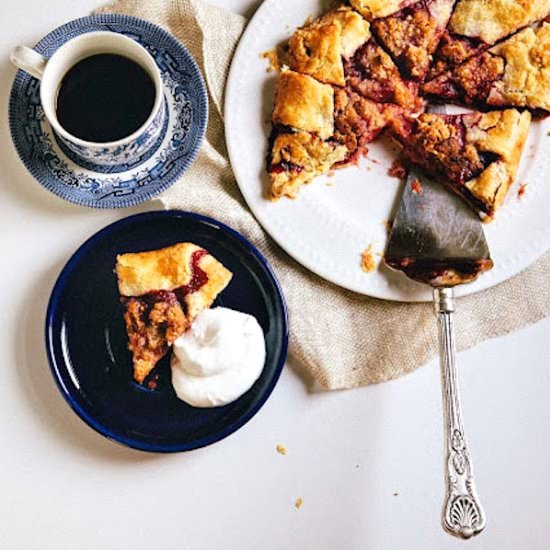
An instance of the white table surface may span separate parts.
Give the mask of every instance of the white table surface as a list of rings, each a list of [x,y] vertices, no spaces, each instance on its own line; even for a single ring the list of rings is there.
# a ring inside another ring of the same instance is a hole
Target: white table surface
[[[546,488],[550,485],[550,399],[550,320],[508,336],[487,342],[459,356],[465,420],[475,464],[478,486],[488,517],[486,532],[471,542],[458,541],[444,534],[440,526],[443,485],[442,428],[438,365],[434,361],[404,379],[375,387],[332,393],[311,393],[293,369],[287,366],[271,398],[253,420],[234,435],[210,447],[189,453],[157,456],[127,449],[103,439],[73,414],[56,389],[48,368],[43,343],[43,321],[49,292],[63,264],[84,239],[108,223],[149,206],[123,211],[97,211],[76,207],[59,200],[36,184],[16,156],[7,128],[7,98],[15,70],[8,62],[9,51],[17,44],[33,44],[49,30],[100,5],[99,0],[4,0],[0,25],[0,224],[1,268],[0,347],[2,351],[0,397],[0,549],[5,550],[152,550],[272,550],[455,549],[550,549],[547,525],[550,509]],[[211,0],[241,13],[250,13],[258,2],[251,0]],[[289,448],[286,457],[275,452],[279,442]],[[293,503],[302,496],[304,505],[297,510]]]

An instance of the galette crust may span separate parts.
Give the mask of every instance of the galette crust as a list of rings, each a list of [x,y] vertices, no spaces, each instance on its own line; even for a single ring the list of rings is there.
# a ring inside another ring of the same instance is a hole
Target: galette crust
[[[350,0],[350,5],[369,21],[390,15],[411,4],[417,0]]]
[[[118,280],[119,293],[125,297],[139,297],[154,291],[167,290],[174,290],[190,283],[193,273],[192,256],[196,251],[203,250],[198,246],[192,243],[185,242],[176,244],[162,249],[145,252],[123,254],[117,256],[116,269]],[[210,254],[206,254],[199,259],[198,265],[208,276],[207,282],[196,292],[191,293],[186,296],[187,313],[192,319],[203,307],[209,307],[219,292],[228,284],[232,277],[232,273]]]
[[[519,29],[545,17],[550,11],[550,0],[490,0],[459,0],[455,8],[449,24],[449,29],[452,33],[472,38],[478,38],[488,44],[493,44],[498,40],[505,37]]]
[[[525,106],[534,109],[542,109],[550,112],[550,23],[543,23],[538,29],[527,28],[505,41],[492,48],[490,52],[503,58],[505,67],[503,76],[495,82],[488,99],[489,104],[502,105]]]
[[[334,129],[334,92],[331,86],[319,82],[309,76],[299,74],[293,71],[286,70],[281,73],[277,89],[272,119],[273,125],[280,125],[307,132],[317,133],[323,140],[332,136]]]
[[[288,66],[294,71],[312,76],[322,82],[343,86],[345,82],[343,59],[352,56],[358,48],[370,38],[370,32],[369,23],[354,11],[346,7],[341,7],[329,12],[321,18],[297,30],[289,42]]]
[[[529,112],[521,113],[513,108],[508,110],[491,112],[482,115],[478,123],[469,130],[466,140],[472,143],[481,151],[498,155],[499,159],[492,163],[478,176],[465,183],[465,187],[475,197],[485,205],[486,214],[492,215],[504,200],[516,177],[523,149],[528,136],[530,126],[531,116]]]
[[[271,184],[270,191],[270,198],[275,200],[285,196],[289,198],[295,198],[300,188],[311,181],[317,176],[328,172],[334,164],[343,161],[347,154],[347,148],[342,145],[324,141],[315,135],[303,132],[289,134],[280,134],[275,138],[271,153],[271,165],[289,164],[298,168],[295,170],[275,172],[270,173]]]

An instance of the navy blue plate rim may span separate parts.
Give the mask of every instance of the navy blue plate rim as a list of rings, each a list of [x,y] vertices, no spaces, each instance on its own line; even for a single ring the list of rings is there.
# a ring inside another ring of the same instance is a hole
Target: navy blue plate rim
[[[47,307],[45,323],[45,338],[47,358],[52,375],[60,392],[73,411],[87,424],[97,432],[108,439],[134,449],[155,453],[168,453],[189,451],[201,448],[222,440],[237,431],[255,416],[271,395],[279,379],[287,357],[289,338],[289,323],[287,306],[281,286],[271,266],[265,257],[251,242],[238,232],[225,224],[213,218],[192,212],[180,210],[163,210],[141,213],[129,216],[108,225],[91,236],[72,255],[63,268],[54,285]],[[115,232],[120,228],[140,220],[147,221],[160,217],[176,216],[211,225],[231,235],[253,254],[265,270],[276,291],[274,298],[280,307],[282,314],[282,336],[281,351],[269,384],[257,402],[240,418],[215,434],[191,442],[178,445],[164,445],[156,443],[150,443],[112,432],[81,407],[68,388],[64,386],[53,347],[54,335],[52,329],[56,318],[58,305],[68,279],[80,260],[99,240]]]
[[[36,181],[50,192],[63,199],[80,206],[103,209],[116,209],[132,207],[152,199],[175,184],[190,167],[196,159],[205,137],[209,117],[208,94],[203,75],[196,61],[184,44],[163,28],[146,20],[133,16],[111,13],[86,16],[72,20],[52,30],[32,48],[42,54],[52,40],[59,40],[62,46],[64,34],[91,25],[135,25],[157,34],[160,39],[170,42],[177,46],[181,54],[193,72],[193,81],[197,86],[199,112],[196,123],[195,142],[191,149],[168,176],[163,178],[154,188],[136,195],[129,196],[125,195],[115,196],[109,202],[73,196],[72,187],[61,185],[53,174],[43,175],[37,160],[27,154],[19,138],[17,110],[15,106],[21,86],[25,80],[34,78],[21,70],[17,71],[11,89],[8,103],[10,132],[14,146],[20,159]],[[129,171],[138,173],[139,165]]]

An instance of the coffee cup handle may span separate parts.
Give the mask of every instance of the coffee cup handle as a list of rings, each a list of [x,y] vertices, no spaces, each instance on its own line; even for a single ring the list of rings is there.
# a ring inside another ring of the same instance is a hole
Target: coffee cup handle
[[[45,69],[48,60],[34,50],[25,46],[17,46],[11,53],[10,58],[11,62],[20,69],[30,74],[36,78],[41,79]]]

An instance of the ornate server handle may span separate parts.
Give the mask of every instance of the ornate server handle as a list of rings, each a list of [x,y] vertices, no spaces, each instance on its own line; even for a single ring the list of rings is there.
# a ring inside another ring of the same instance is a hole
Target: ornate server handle
[[[434,300],[438,319],[440,350],[446,447],[446,481],[447,489],[446,500],[443,512],[443,526],[448,533],[458,537],[469,538],[481,532],[485,526],[485,513],[478,498],[471,459],[463,428],[455,360],[456,350],[453,327],[454,293],[452,288],[434,289]]]

